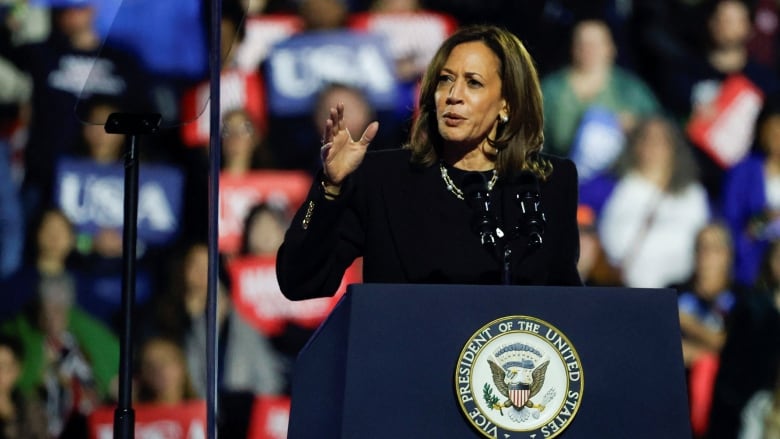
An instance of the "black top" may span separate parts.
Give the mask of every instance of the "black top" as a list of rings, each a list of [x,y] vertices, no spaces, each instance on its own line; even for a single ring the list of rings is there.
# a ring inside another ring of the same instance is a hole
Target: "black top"
[[[502,284],[502,259],[484,247],[471,225],[475,213],[467,202],[458,198],[447,189],[438,166],[424,167],[410,163],[411,152],[407,150],[385,150],[368,153],[359,169],[345,181],[341,195],[334,201],[324,199],[317,179],[287,232],[277,258],[277,275],[282,292],[291,299],[303,299],[334,294],[347,267],[359,256],[363,256],[363,281],[377,283],[427,283]],[[547,219],[543,246],[535,250],[529,249],[527,237],[522,234],[511,242],[513,253],[511,272],[513,284],[548,285],[582,285],[576,269],[579,247],[576,218],[577,200],[577,171],[571,161],[548,157],[554,168],[552,176],[541,184],[541,203]],[[500,227],[508,234],[523,217],[515,200],[516,186],[499,179],[491,194],[494,210]],[[448,168],[450,176],[458,185],[467,173]]]

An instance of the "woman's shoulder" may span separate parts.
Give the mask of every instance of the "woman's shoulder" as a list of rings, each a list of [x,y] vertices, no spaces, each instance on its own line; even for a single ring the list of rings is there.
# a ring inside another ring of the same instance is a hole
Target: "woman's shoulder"
[[[575,164],[571,159],[541,152],[540,157],[551,164],[552,168],[552,178],[572,178],[577,179],[577,170]]]

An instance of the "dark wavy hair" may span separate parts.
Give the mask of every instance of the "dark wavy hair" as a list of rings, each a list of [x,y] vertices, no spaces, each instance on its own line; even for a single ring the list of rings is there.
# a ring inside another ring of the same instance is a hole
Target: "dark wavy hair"
[[[543,103],[539,79],[533,60],[521,41],[513,34],[497,26],[485,25],[474,25],[461,28],[444,41],[432,59],[422,79],[419,101],[419,115],[413,123],[410,142],[406,146],[412,153],[412,162],[426,166],[433,165],[442,156],[443,140],[438,130],[436,118],[435,93],[440,73],[453,49],[460,44],[476,41],[482,42],[500,59],[499,74],[502,85],[501,93],[509,108],[509,121],[498,126],[495,139],[488,139],[489,144],[498,150],[496,168],[500,175],[509,175],[520,170],[529,170],[544,180],[552,171],[552,164],[539,156],[543,143]]]

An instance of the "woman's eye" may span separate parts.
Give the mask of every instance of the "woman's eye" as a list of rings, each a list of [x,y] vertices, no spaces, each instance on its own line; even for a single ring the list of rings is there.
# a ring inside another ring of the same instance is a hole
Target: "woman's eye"
[[[450,75],[440,75],[438,79],[439,82],[449,82],[453,81],[453,77]]]
[[[482,83],[474,79],[470,79],[469,81],[468,79],[468,85],[474,87],[481,87],[482,85]]]

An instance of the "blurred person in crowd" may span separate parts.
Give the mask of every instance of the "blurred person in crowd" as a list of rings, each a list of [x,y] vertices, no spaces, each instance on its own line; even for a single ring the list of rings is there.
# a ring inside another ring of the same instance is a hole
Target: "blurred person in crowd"
[[[208,248],[205,244],[195,243],[188,246],[181,265],[175,274],[174,284],[153,308],[155,312],[154,332],[180,340],[184,347],[190,374],[197,395],[203,397],[206,393],[206,320]],[[221,392],[251,392],[255,394],[279,394],[284,387],[280,363],[269,342],[253,328],[233,308],[229,292],[225,285],[219,284],[217,298],[217,316],[220,340],[218,357],[219,367],[218,387]]]
[[[104,95],[121,99],[129,104],[143,100],[144,95],[138,88],[141,76],[136,59],[132,54],[103,45],[94,24],[95,0],[50,0],[52,25],[50,36],[46,41],[20,47],[13,55],[12,60],[31,75],[33,83],[32,106],[32,116],[29,127],[29,137],[25,150],[25,178],[23,190],[23,201],[27,219],[52,200],[53,190],[54,167],[60,154],[73,152],[80,128],[80,120],[86,117],[80,111],[80,101],[95,95]]]
[[[290,222],[288,216],[284,210],[267,203],[262,203],[255,206],[247,213],[244,224],[244,230],[240,252],[241,256],[275,257],[284,239],[285,232]],[[313,329],[304,327],[293,321],[287,321],[281,333],[269,339],[279,356],[286,378],[286,383],[290,385],[292,376],[292,367],[296,357],[313,333]],[[286,393],[290,390],[288,386]]]
[[[670,65],[665,70],[667,84],[665,104],[680,117],[686,117],[698,108],[710,105],[718,90],[719,84],[730,75],[739,74],[745,75],[767,95],[773,95],[778,89],[778,81],[771,71],[754,62],[750,57],[747,46],[752,30],[751,11],[747,1],[737,0],[716,0],[703,3],[704,33],[701,39],[704,47],[693,47],[694,53],[679,59],[684,65]]]
[[[747,285],[753,285],[758,274],[761,259],[768,246],[768,241],[780,238],[780,103],[775,100],[767,102],[756,124],[756,139],[754,152],[727,173],[723,193],[723,216],[727,221],[736,245],[736,280]]]
[[[245,109],[235,109],[227,112],[223,118],[221,134],[222,142],[222,170],[234,176],[240,176],[257,169],[271,169],[276,168],[276,163],[272,152],[265,141],[265,135],[252,120]]]
[[[183,234],[193,239],[205,239],[208,227],[207,221],[208,199],[201,195],[207,191],[208,181],[210,129],[209,110],[209,82],[204,80],[191,86],[186,90],[180,103],[183,120],[188,122],[179,126],[179,137],[185,147],[181,155],[184,165],[186,176],[184,196],[184,214],[188,219]],[[255,132],[254,140],[263,139],[259,135],[266,126],[263,88],[258,70],[242,70],[237,63],[237,48],[245,37],[244,16],[240,5],[236,2],[230,2],[225,4],[220,22],[220,53],[221,57],[220,90],[220,116],[224,124],[229,111],[243,109],[245,113],[252,121],[252,127]],[[238,148],[232,148],[222,137],[223,145],[230,149],[240,150],[244,142],[236,140]],[[223,159],[230,160],[228,155],[223,154]]]
[[[283,209],[268,203],[261,203],[252,207],[247,214],[244,223],[244,232],[240,252],[243,256],[275,256],[284,238],[284,234],[289,224],[289,219]]]
[[[420,10],[422,7],[419,0],[372,0],[370,6],[371,11],[385,13],[405,13],[414,12]]]
[[[75,266],[79,275],[79,286],[78,305],[118,332],[121,324],[119,320],[122,270],[123,272],[123,239],[121,222],[104,218],[94,219],[98,216],[85,210],[109,209],[106,200],[91,201],[90,178],[80,178],[83,182],[77,195],[83,194],[84,201],[73,202],[72,195],[67,199],[61,195],[58,201],[72,218],[81,218],[100,225],[93,230],[83,230],[76,234],[76,251],[78,255]],[[114,170],[117,179],[121,177],[125,149],[126,135],[107,133],[104,124],[110,114],[124,112],[121,102],[110,97],[93,97],[83,103],[84,113],[90,122],[82,125],[78,142],[72,154],[63,155],[61,159],[70,161],[78,160],[78,166],[100,173],[105,169]],[[140,305],[150,297],[156,268],[156,258],[163,257],[167,247],[150,245],[139,238],[137,252],[136,279],[136,304]],[[140,148],[138,152],[141,162],[141,176],[147,159],[146,148]],[[113,190],[115,186],[101,182],[99,191]],[[121,208],[121,195],[113,206]]]
[[[417,283],[502,283],[566,285],[581,285],[576,265],[578,251],[576,170],[571,162],[539,154],[543,137],[542,95],[533,61],[520,40],[505,30],[494,26],[462,27],[441,45],[422,80],[418,114],[409,143],[405,149],[366,152],[380,128],[377,121],[354,133],[347,129],[347,109],[342,103],[331,108],[322,145],[322,168],[287,232],[277,257],[277,276],[282,293],[294,300],[333,295],[341,283],[345,270],[362,255],[364,282]],[[522,170],[524,178],[539,185],[541,202],[548,212],[544,242],[535,251],[527,249],[535,236],[523,236],[505,245],[513,247],[512,269],[507,271],[496,251],[505,244],[492,231],[474,232],[471,190],[489,192],[492,199],[505,200],[503,213],[487,220],[510,227],[520,218],[519,207],[508,198],[518,195],[512,183]]]
[[[628,140],[626,148],[617,165],[618,182],[605,204],[599,224],[599,235],[610,262],[621,271],[624,283],[630,287],[658,288],[682,282],[690,276],[693,268],[695,234],[708,222],[709,208],[706,193],[696,179],[696,167],[689,149],[675,125],[662,117],[654,116],[641,121]]]
[[[66,274],[73,274],[73,260],[76,236],[72,223],[59,208],[50,208],[45,210],[29,225],[25,247],[25,260],[19,269],[2,284],[3,306],[0,310],[0,322],[18,314],[28,302],[34,298],[40,281],[49,277],[54,277]]]
[[[114,99],[103,97],[96,97],[84,103],[87,123],[82,126],[80,144],[77,143],[76,152],[91,159],[99,164],[114,164],[119,162],[123,156],[125,140],[125,135],[119,134],[107,133],[105,129],[105,123],[111,113],[122,113],[122,106]]]
[[[50,11],[47,2],[24,0],[9,0],[0,5],[0,16],[3,25],[0,31],[3,53],[10,48],[29,43],[40,42],[47,38],[51,30]]]
[[[741,413],[740,426],[737,439],[775,439],[780,438],[780,382],[772,388],[759,390],[751,396]]]
[[[64,274],[42,280],[38,287],[37,296],[27,311],[2,325],[0,332],[21,338],[25,354],[25,366],[19,381],[20,387],[28,396],[40,392],[45,402],[50,435],[67,437],[79,437],[84,431],[86,418],[97,405],[110,399],[115,399],[115,383],[119,362],[119,343],[111,331],[95,319],[75,306],[75,283],[70,275]]]
[[[18,386],[18,381],[21,375],[24,363],[24,356],[22,344],[16,337],[5,335],[0,335],[0,438],[7,439],[48,439],[47,419],[45,412],[37,399],[23,394]]]
[[[322,31],[342,28],[345,26],[347,17],[350,11],[346,0],[300,0],[298,3],[298,13],[304,21],[304,26],[306,31]]]
[[[18,190],[14,181],[10,163],[10,145],[6,142],[0,140],[0,283],[17,270],[22,262],[24,238],[24,223]]]
[[[28,112],[29,101],[32,94],[32,79],[8,58],[20,45],[44,41],[48,37],[50,22],[49,11],[46,5],[26,0],[13,0],[0,3],[0,104],[7,105],[13,105],[25,108],[24,115]]]
[[[76,152],[99,165],[111,165],[120,163],[123,156],[125,139],[125,135],[107,133],[104,124],[110,114],[121,112],[121,108],[115,101],[108,99],[95,99],[86,104],[89,108],[86,113],[88,120],[95,123],[85,123],[81,129],[81,144],[76,147],[82,150]],[[121,258],[122,250],[122,240],[121,231],[116,229],[102,229],[84,243],[79,242],[78,249],[84,253],[94,253],[108,259]]]
[[[593,208],[585,204],[580,204],[577,211],[577,220],[579,228],[580,248],[580,253],[577,265],[578,272],[585,285],[590,286],[618,286],[621,284],[620,273],[610,265],[605,254],[598,235],[598,228],[596,224],[597,216]]]
[[[171,405],[179,404],[197,398],[190,376],[184,352],[181,347],[175,340],[160,336],[155,336],[145,340],[139,349],[139,360],[137,380],[137,396],[138,402],[143,403]]]
[[[725,226],[717,223],[711,223],[700,230],[696,238],[694,271],[690,280],[684,285],[678,288],[680,292],[678,303],[682,336],[683,355],[684,363],[688,366],[694,363],[703,355],[718,356],[726,339],[726,321],[736,299],[736,295],[733,290],[732,279],[733,248],[729,231]]]
[[[744,294],[739,295],[727,322],[727,337],[721,353],[713,397],[708,439],[731,439],[737,437],[741,422],[740,417],[751,397],[761,390],[776,388],[778,370],[780,366],[780,346],[777,342],[780,337],[780,240],[774,240],[764,254],[756,287]],[[753,404],[745,418],[755,418],[756,414],[765,404],[766,394]],[[746,439],[760,436],[751,436],[743,435]]]
[[[278,137],[272,142],[275,147],[274,152],[282,159],[284,168],[303,169],[314,174],[320,165],[320,150],[311,146],[320,143],[328,118],[322,118],[323,114],[328,114],[329,109],[341,102],[345,107],[356,108],[345,120],[347,127],[352,132],[361,132],[368,123],[376,118],[377,113],[362,90],[353,86],[336,83],[324,84],[317,94],[315,102],[311,112],[305,120],[290,120],[291,127],[295,127],[295,131],[284,133],[284,137]],[[371,148],[381,149],[388,138],[378,139],[377,144]],[[392,135],[386,137],[392,138]]]
[[[376,118],[376,112],[362,91],[355,87],[342,84],[333,83],[324,86],[319,93],[314,107],[312,113],[312,119],[315,125],[316,132],[320,134],[325,131],[328,120],[321,117],[322,114],[328,114],[329,109],[341,103],[347,108],[354,109],[354,113],[350,113],[350,117],[345,120],[345,128],[351,133],[360,132],[368,123]]]
[[[543,78],[542,85],[544,100],[545,124],[545,152],[569,157],[578,128],[583,121],[583,117],[592,107],[603,109],[614,114],[623,132],[630,132],[640,118],[658,112],[659,105],[654,95],[639,77],[615,65],[616,49],[610,30],[604,22],[599,20],[583,20],[574,28],[571,49],[571,65],[555,72]]]
[[[751,59],[747,45],[753,27],[749,5],[744,0],[715,0],[704,4],[705,25],[703,44],[677,61],[667,63],[662,71],[663,76],[658,91],[666,108],[680,121],[713,119],[718,114],[728,123],[753,126],[756,111],[748,104],[737,105],[733,103],[728,109],[718,107],[724,101],[723,86],[727,80],[741,77],[747,80],[768,99],[780,92],[780,81],[772,71]],[[722,195],[724,173],[728,170],[700,148],[694,150],[701,173],[700,180],[707,190],[711,200],[719,201]]]

